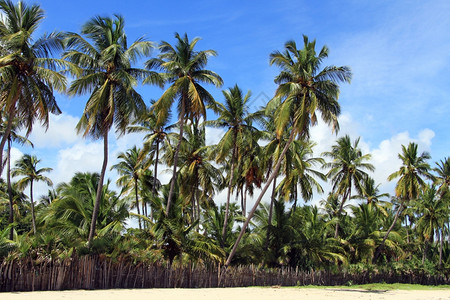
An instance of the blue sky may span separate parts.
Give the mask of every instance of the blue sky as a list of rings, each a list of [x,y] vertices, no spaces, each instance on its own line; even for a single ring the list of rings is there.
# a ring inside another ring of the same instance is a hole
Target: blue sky
[[[340,134],[349,134],[354,138],[360,136],[363,150],[372,154],[377,171],[374,175],[385,191],[392,193],[393,183],[387,183],[386,177],[400,166],[397,157],[401,145],[413,141],[418,143],[422,151],[430,151],[434,162],[449,155],[450,143],[450,128],[447,115],[450,111],[450,35],[448,31],[450,27],[450,1],[193,1],[80,1],[37,1],[47,13],[40,31],[79,31],[83,23],[95,15],[110,16],[115,13],[123,15],[126,21],[125,29],[130,42],[143,35],[149,40],[157,42],[164,40],[173,44],[175,32],[188,33],[189,37],[202,37],[197,49],[215,49],[219,55],[211,59],[208,68],[220,74],[224,80],[224,89],[237,83],[244,90],[252,90],[254,108],[263,105],[273,94],[276,87],[272,80],[279,70],[269,64],[269,53],[283,49],[284,42],[293,39],[301,46],[303,34],[317,40],[317,46],[328,45],[331,54],[325,65],[349,65],[353,72],[352,84],[342,86],[340,100],[342,111]],[[87,96],[70,98],[58,94],[57,100],[64,114],[52,118],[48,133],[37,127],[31,136],[35,149],[15,148],[16,157],[23,153],[33,153],[42,159],[42,165],[54,168],[50,176],[56,182],[67,180],[77,171],[99,171],[101,162],[101,142],[80,139],[73,129],[82,112]],[[318,143],[317,154],[329,149],[335,138],[322,123],[313,130],[313,139]],[[133,135],[110,141],[111,166],[117,153],[140,142],[140,137]],[[138,88],[147,103],[161,95],[162,89],[147,86]],[[223,99],[220,90],[210,86],[209,91],[219,100]],[[210,143],[216,141],[221,132],[209,130]],[[169,174],[161,174],[162,178],[169,178]],[[115,178],[115,174],[110,173],[109,178]]]

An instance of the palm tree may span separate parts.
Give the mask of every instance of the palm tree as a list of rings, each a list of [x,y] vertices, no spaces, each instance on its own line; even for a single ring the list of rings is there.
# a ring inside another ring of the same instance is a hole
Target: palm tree
[[[233,187],[235,169],[240,153],[240,149],[245,139],[245,131],[253,131],[257,129],[252,126],[253,121],[258,118],[258,114],[250,114],[248,110],[248,102],[251,96],[250,90],[244,96],[242,91],[237,84],[235,86],[222,92],[225,99],[225,104],[215,102],[215,109],[219,116],[217,120],[211,121],[207,121],[205,125],[219,128],[228,129],[217,145],[215,153],[215,159],[217,163],[223,163],[225,159],[231,162],[229,175],[227,197],[225,209],[225,214],[222,231],[222,240],[225,240],[227,226],[229,213],[230,199]]]
[[[30,190],[31,209],[32,219],[33,233],[36,234],[36,223],[34,206],[33,193],[33,183],[38,181],[42,181],[51,186],[53,185],[52,181],[47,177],[42,174],[44,173],[52,171],[52,168],[45,168],[37,169],[37,164],[42,160],[38,160],[36,156],[31,156],[25,153],[20,160],[15,163],[15,167],[11,173],[13,177],[18,176],[24,176],[17,183],[17,185],[20,190],[24,190],[29,184]]]
[[[448,157],[441,161],[436,163],[437,167],[433,169],[437,174],[437,176],[435,176],[436,180],[435,184],[439,185],[438,190],[439,194],[443,197],[448,193],[450,185],[450,157]]]
[[[180,140],[178,142],[174,155],[173,172],[166,209],[166,215],[170,210],[171,203],[177,178],[178,157],[182,140],[184,127],[187,119],[190,119],[196,125],[200,117],[206,118],[206,108],[205,104],[214,104],[213,96],[200,84],[205,83],[213,84],[217,87],[221,86],[223,81],[219,75],[209,70],[204,69],[207,64],[209,56],[217,56],[216,52],[212,50],[197,51],[194,49],[200,38],[195,38],[190,42],[186,33],[182,38],[177,32],[175,36],[177,43],[175,47],[164,41],[159,46],[160,53],[158,58],[154,58],[147,61],[146,65],[148,69],[157,69],[162,71],[162,77],[172,85],[168,88],[154,105],[153,108],[157,114],[157,124],[161,124],[166,120],[173,102],[177,100],[178,104],[179,119],[178,123]]]
[[[68,237],[71,246],[76,242],[83,244],[90,231],[90,225],[96,201],[97,189],[100,177],[98,173],[76,173],[68,183],[62,183],[57,186],[57,200],[53,201],[41,215],[43,221],[48,231],[56,231],[59,235]],[[128,210],[128,206],[124,199],[120,199],[115,192],[109,189],[110,182],[108,181],[103,185],[102,198],[100,202],[99,214],[97,220],[99,233],[105,234],[114,233],[120,233],[124,228],[125,222],[129,215]]]
[[[375,185],[375,180],[369,176],[362,179],[363,180],[360,185],[361,190],[359,195],[356,195],[355,198],[363,199],[367,201],[367,204],[371,204],[381,211],[385,215],[387,214],[383,206],[389,202],[380,199],[384,197],[389,197],[389,193],[380,193],[379,188],[380,184]]]
[[[180,195],[183,197],[185,207],[190,205],[192,220],[200,219],[200,207],[202,203],[208,203],[214,194],[217,188],[222,185],[223,179],[221,172],[208,160],[210,149],[205,143],[205,128],[202,124],[199,129],[195,125],[185,126],[183,141],[179,153],[179,170],[180,182],[178,183]],[[167,165],[171,166],[174,162],[174,152],[173,148],[167,148],[165,157]],[[170,136],[176,140],[181,139],[175,133]]]
[[[324,216],[319,213],[319,209],[315,206],[303,206],[293,213],[290,220],[291,227],[294,228],[294,234],[291,238],[288,255],[291,267],[299,267],[302,269],[310,269],[316,266],[320,267],[330,265],[335,265],[341,263],[347,263],[347,259],[341,243],[329,235],[330,221],[327,221]]]
[[[0,76],[2,84],[0,95],[0,110],[7,114],[7,122],[0,143],[0,162],[3,161],[3,150],[12,129],[14,117],[21,119],[28,135],[32,130],[32,126],[36,120],[41,121],[44,126],[48,127],[49,119],[49,113],[59,114],[60,112],[53,94],[53,89],[64,92],[67,81],[63,75],[55,71],[60,66],[64,65],[63,61],[48,57],[54,52],[62,49],[62,42],[60,33],[46,34],[37,39],[33,39],[33,34],[39,30],[39,25],[44,18],[44,12],[39,5],[28,5],[20,1],[16,4],[9,0],[0,0],[0,9],[3,16],[0,21],[0,52],[3,56],[0,60]],[[3,164],[0,164],[0,176],[3,171]]]
[[[347,67],[340,67],[330,66],[320,69],[322,61],[328,56],[328,48],[324,46],[317,55],[315,48],[315,40],[310,42],[307,36],[303,36],[304,46],[303,50],[298,50],[295,41],[290,41],[285,44],[286,51],[282,53],[278,51],[272,53],[270,63],[278,66],[282,69],[280,73],[275,79],[275,83],[279,84],[273,100],[269,102],[267,107],[269,111],[282,100],[280,105],[275,114],[276,134],[281,137],[287,125],[291,124],[289,138],[272,172],[254,205],[227,260],[226,265],[228,266],[247,227],[262,198],[278,172],[286,153],[295,137],[305,138],[309,136],[309,127],[317,124],[317,112],[319,111],[322,118],[326,123],[332,125],[333,129],[338,129],[338,122],[337,118],[340,113],[340,107],[338,103],[339,89],[338,83],[351,81],[351,70]]]
[[[386,218],[389,216],[387,212],[374,205],[377,202],[372,202],[368,203],[364,203],[351,207],[353,216],[351,223],[351,230],[349,236],[345,238],[350,246],[350,252],[354,261],[365,261],[368,263],[371,261],[376,250],[376,245],[379,244],[382,239],[384,232],[380,231]],[[391,232],[386,244],[391,251],[400,252],[402,251],[399,245],[402,241],[403,237],[399,232]]]
[[[33,146],[30,140],[23,136],[18,133],[22,124],[16,119],[14,119],[10,131],[9,136],[7,140],[7,187],[9,202],[9,224],[15,223],[14,222],[13,195],[13,192],[11,182],[11,145],[13,141],[22,145],[27,144]],[[4,121],[0,125],[0,133],[5,134],[6,129],[8,126],[8,120],[1,120]],[[11,227],[10,232],[10,238],[12,241],[13,235],[13,227]]]
[[[158,178],[157,180],[158,172],[158,167],[160,155],[160,151],[164,148],[169,146],[168,132],[169,128],[168,124],[169,118],[167,118],[163,123],[157,124],[157,115],[153,110],[148,109],[141,119],[135,121],[132,126],[128,126],[128,132],[143,132],[147,134],[144,137],[144,144],[143,151],[145,155],[150,154],[151,159],[154,161],[153,181],[152,188],[153,195],[155,198],[157,194]],[[163,148],[159,148],[162,144]],[[151,213],[152,216],[152,210]]]
[[[438,236],[439,241],[442,237],[441,232],[448,217],[448,204],[445,200],[445,198],[439,197],[438,191],[434,185],[426,185],[425,189],[420,194],[419,198],[415,203],[415,207],[420,216],[417,221],[417,231],[423,239],[424,245],[422,260],[422,265],[425,261],[429,244],[433,242],[434,236]],[[440,256],[440,265],[442,260]],[[442,251],[440,248],[440,254]]]
[[[127,42],[127,37],[124,30],[124,18],[116,14],[114,18],[104,17],[94,17],[82,27],[81,33],[93,42],[91,43],[81,35],[74,33],[67,34],[67,43],[68,51],[63,55],[65,59],[76,65],[77,77],[72,83],[69,89],[71,95],[90,93],[82,117],[77,126],[77,132],[83,132],[83,136],[90,136],[95,139],[103,139],[104,153],[103,161],[97,193],[97,197],[92,218],[88,244],[91,245],[94,236],[104,179],[108,160],[108,134],[113,124],[119,134],[124,134],[129,123],[145,110],[145,105],[141,97],[134,88],[139,80],[149,74],[145,70],[137,69],[132,66],[140,57],[149,55],[152,43],[140,38],[128,47]]]
[[[326,176],[320,172],[313,169],[314,166],[324,164],[324,160],[322,158],[312,157],[313,151],[314,143],[310,142],[296,141],[292,142],[290,149],[286,153],[285,163],[282,167],[286,177],[280,182],[280,191],[285,200],[293,200],[293,210],[297,209],[296,208],[298,196],[300,194],[303,200],[306,202],[312,199],[314,190],[319,193],[323,193],[323,190],[320,184],[315,178],[316,177],[322,180],[326,180]]]
[[[423,177],[433,179],[433,177],[429,172],[430,166],[426,161],[432,157],[426,152],[424,152],[418,155],[418,145],[415,143],[409,143],[408,147],[402,146],[402,153],[397,156],[402,161],[402,165],[399,170],[389,175],[388,180],[390,181],[396,178],[399,178],[395,188],[396,197],[400,199],[400,204],[394,217],[392,224],[386,233],[381,243],[376,250],[373,261],[376,262],[384,247],[385,242],[389,235],[389,234],[394,227],[400,214],[404,207],[408,202],[417,198],[420,192],[426,185]]]
[[[139,194],[138,183],[143,174],[150,166],[151,160],[146,159],[142,158],[143,154],[142,150],[135,146],[124,153],[123,152],[119,153],[117,158],[121,160],[120,162],[112,166],[111,169],[116,169],[120,176],[117,180],[117,185],[122,187],[124,192],[128,192],[134,190],[135,201],[138,215],[140,215],[139,200]],[[138,216],[139,229],[142,229],[141,222],[141,218],[142,217]],[[144,201],[142,206],[144,214]]]
[[[351,198],[352,186],[358,191],[362,191],[362,187],[361,184],[368,175],[365,171],[374,171],[374,166],[366,161],[370,160],[371,156],[370,154],[365,154],[363,155],[361,150],[358,146],[360,140],[358,137],[352,145],[349,135],[346,135],[338,139],[330,152],[323,153],[323,155],[332,159],[332,162],[324,164],[322,168],[329,168],[329,171],[326,177],[331,178],[333,191],[342,196],[341,204],[337,213],[338,220],[335,229],[335,238],[338,238],[339,232],[339,219],[346,200]]]

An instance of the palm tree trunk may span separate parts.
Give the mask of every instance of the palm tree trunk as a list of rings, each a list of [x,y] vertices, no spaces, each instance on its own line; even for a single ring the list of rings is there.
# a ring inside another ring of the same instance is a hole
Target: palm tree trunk
[[[159,159],[159,138],[158,136],[156,143],[156,153],[154,170],[154,174],[153,191],[153,195],[156,199],[157,193],[157,187],[156,189],[157,182],[157,178],[158,172],[157,174]],[[150,202],[150,218],[153,222],[153,208],[151,204],[153,202]]]
[[[441,267],[442,265],[442,261],[443,241],[444,237],[443,232],[443,228],[440,229],[439,244],[439,262],[438,266]]]
[[[36,230],[35,212],[33,196],[33,180],[31,180],[30,183],[30,192],[31,208],[32,220],[33,234],[35,235],[37,231]]]
[[[410,216],[406,215],[406,234],[407,244],[411,243],[410,242],[409,233],[409,224],[411,224],[411,221],[408,225],[408,221],[409,217]]]
[[[236,147],[236,138],[233,142],[234,145],[231,160],[231,170],[230,177],[227,194],[226,207],[223,226],[222,233],[222,247],[223,249],[224,245],[226,234],[226,228],[228,224],[229,210],[229,208],[231,193],[234,174],[235,163]]]
[[[425,240],[424,243],[424,247],[422,259],[422,265],[424,265],[426,259],[428,247],[428,240]]]
[[[1,140],[0,145],[0,176],[2,175],[4,167],[3,162],[3,150],[7,140],[8,140],[12,129],[12,125],[15,112],[15,109],[13,105],[8,113],[7,126]],[[16,101],[18,98],[17,96],[17,98]]]
[[[103,138],[104,142],[104,156],[103,163],[98,184],[96,198],[93,211],[92,216],[89,235],[88,240],[88,247],[90,248],[92,245],[92,241],[95,233],[96,225],[97,220],[99,211],[101,196],[102,198],[103,187],[103,183],[105,175],[107,165],[108,161],[108,132],[107,130],[104,134]]]
[[[9,201],[9,214],[8,223],[10,224],[14,223],[14,213],[13,204],[14,206],[13,200],[13,196],[11,182],[11,140],[9,136],[8,140],[7,161],[7,185]],[[14,229],[11,225],[9,239],[12,240],[13,236]]]
[[[335,228],[335,238],[336,240],[339,236],[339,226],[341,214],[345,203],[348,197],[349,198],[350,198],[351,190],[351,178],[350,181],[350,186],[346,193],[345,194],[342,200],[342,202],[339,209],[337,213],[337,220]]]
[[[294,197],[293,210],[291,211],[295,212],[296,210],[298,197],[297,190],[297,185],[295,185],[294,187],[294,191],[293,193]]]
[[[138,218],[138,224],[140,231],[142,228],[141,223],[140,210],[139,206],[138,191],[138,186],[137,179],[135,179],[135,201],[137,210]]]
[[[248,187],[246,183],[243,196],[243,206],[242,213],[243,217],[245,217],[247,213],[246,210],[247,197],[248,191]]]
[[[289,139],[284,148],[280,156],[272,174],[267,181],[255,203],[246,220],[243,225],[239,235],[229,255],[225,264],[225,268],[229,266],[233,257],[235,254],[240,241],[242,238],[247,228],[249,223],[260,203],[265,193],[271,184],[274,179],[278,174],[282,162],[290,145],[294,139],[296,132],[295,130],[292,130]]]
[[[175,185],[177,180],[177,170],[178,158],[179,152],[183,137],[184,130],[185,116],[185,110],[184,99],[182,99],[182,105],[180,115],[179,124],[180,128],[179,139],[176,150],[175,151],[174,157],[173,174],[170,187],[167,203],[166,210],[166,215],[170,214],[169,213]],[[184,94],[182,98],[185,98]]]
[[[266,238],[265,249],[268,249],[269,244],[270,232],[272,224],[273,205],[274,204],[276,188],[276,181],[277,177],[275,177],[273,181],[273,188],[272,192],[270,205],[269,212],[268,221],[268,225],[266,234]]]
[[[381,243],[377,248],[375,252],[374,257],[372,263],[376,263],[381,253],[381,252],[384,248],[386,239],[387,239],[390,233],[393,229],[401,212],[403,209],[403,201],[402,199],[399,207],[397,211],[393,221],[391,225],[385,235]]]

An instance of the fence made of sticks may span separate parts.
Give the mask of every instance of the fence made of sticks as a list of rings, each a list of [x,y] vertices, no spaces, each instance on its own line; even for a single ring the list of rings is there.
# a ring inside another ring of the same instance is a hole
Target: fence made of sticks
[[[190,263],[183,266],[169,266],[162,264],[133,263],[127,260],[114,260],[110,258],[95,255],[79,256],[63,259],[46,259],[34,260],[30,258],[22,259],[5,260],[0,263],[0,291],[22,291],[90,289],[139,288],[203,288],[226,287],[265,286],[340,285],[359,284],[379,282],[392,283],[413,283],[433,285],[450,284],[449,277],[442,275],[429,275],[422,272],[385,272],[381,273],[367,272],[362,272],[358,274],[351,274],[344,272],[339,273],[327,271],[301,271],[297,269],[287,268],[265,269],[254,266],[244,266],[224,268],[219,266],[214,267]]]

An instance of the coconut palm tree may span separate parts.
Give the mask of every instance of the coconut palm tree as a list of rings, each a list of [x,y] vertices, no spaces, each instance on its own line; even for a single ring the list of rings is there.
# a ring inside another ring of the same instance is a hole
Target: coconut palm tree
[[[291,267],[299,267],[302,269],[310,269],[317,266],[335,265],[339,263],[347,263],[345,252],[341,243],[329,235],[330,221],[326,220],[325,216],[319,213],[319,209],[315,206],[303,206],[296,210],[292,215],[290,221],[291,226],[295,231],[290,243],[288,255]]]
[[[424,243],[422,261],[422,265],[425,261],[429,245],[434,241],[434,237],[437,236],[439,240],[442,238],[441,231],[444,226],[445,222],[448,218],[449,209],[448,208],[448,204],[445,200],[445,198],[440,197],[436,186],[432,185],[426,185],[425,189],[422,190],[419,197],[415,202],[415,208],[419,215],[417,222],[417,230]],[[442,259],[440,257],[440,265]],[[440,248],[440,254],[442,251]]]
[[[361,190],[359,195],[355,195],[355,198],[367,200],[367,204],[371,204],[379,210],[385,215],[387,214],[384,206],[388,204],[389,202],[381,200],[380,198],[389,197],[389,193],[380,193],[379,188],[380,184],[375,185],[375,180],[369,176],[368,176],[363,179],[360,185]]]
[[[245,138],[245,131],[256,131],[256,128],[251,125],[262,113],[251,114],[248,110],[248,102],[251,96],[250,90],[244,95],[242,90],[237,85],[222,92],[224,96],[225,103],[214,102],[215,109],[219,116],[217,120],[205,122],[206,126],[221,128],[227,130],[217,145],[215,152],[214,150],[216,163],[222,163],[226,160],[230,160],[230,166],[225,214],[222,231],[222,240],[225,240],[226,230],[228,222],[230,199],[233,187],[235,168],[240,156],[241,148]]]
[[[117,180],[117,185],[123,187],[122,192],[128,193],[126,192],[134,191],[135,201],[138,215],[140,215],[139,198],[139,192],[138,183],[144,172],[150,167],[151,161],[142,157],[144,154],[141,149],[140,149],[135,146],[124,153],[124,152],[119,153],[117,157],[120,161],[116,164],[111,167],[111,169],[116,169],[120,176]],[[142,217],[138,216],[139,229],[142,229],[141,222],[141,218]],[[144,201],[142,206],[144,214]]]
[[[448,157],[436,163],[437,167],[433,169],[437,174],[435,177],[436,178],[435,183],[439,186],[438,189],[439,194],[443,197],[448,193],[450,185],[450,157]]]
[[[33,233],[36,234],[36,222],[34,206],[33,193],[33,186],[34,182],[42,181],[51,186],[53,185],[52,181],[47,177],[42,174],[52,171],[52,168],[45,168],[37,169],[37,164],[42,160],[38,160],[36,156],[25,154],[15,164],[15,168],[12,169],[11,175],[14,177],[19,176],[23,176],[17,183],[18,190],[24,190],[29,184],[30,188],[30,193],[31,209],[32,219]]]
[[[76,65],[77,78],[73,81],[69,89],[69,94],[73,95],[90,94],[80,121],[77,125],[77,131],[85,136],[89,136],[95,139],[103,139],[103,162],[98,187],[96,204],[93,212],[88,244],[91,245],[94,236],[103,185],[108,159],[108,133],[115,124],[116,132],[120,135],[125,133],[127,127],[140,113],[144,112],[146,107],[142,98],[134,88],[139,80],[150,74],[144,70],[138,69],[132,66],[140,57],[149,55],[152,43],[140,38],[128,47],[124,26],[124,18],[116,14],[114,18],[106,17],[95,17],[84,24],[81,31],[82,35],[68,32],[66,41],[68,50],[64,53],[64,59]]]
[[[90,225],[96,201],[97,189],[100,177],[98,173],[76,173],[69,182],[59,184],[56,189],[57,191],[57,199],[51,203],[41,215],[43,221],[47,230],[56,231],[60,235],[70,238],[69,244],[73,245],[78,240],[82,245],[88,236],[90,231]],[[103,186],[102,197],[97,222],[98,229],[102,234],[119,233],[124,229],[125,222],[129,215],[128,210],[128,206],[125,200],[118,197],[115,192],[109,189],[110,182],[108,180]]]
[[[282,164],[282,169],[283,173],[286,177],[280,182],[280,192],[284,199],[293,201],[293,211],[296,207],[299,194],[305,202],[311,200],[313,196],[314,190],[319,193],[323,193],[323,190],[320,184],[316,179],[326,180],[326,176],[313,168],[318,165],[322,165],[326,162],[322,158],[312,157],[313,151],[314,143],[310,142],[305,142],[297,140],[292,142],[290,149],[286,152],[286,156],[284,166]]]
[[[192,220],[196,220],[200,218],[200,208],[202,203],[205,204],[213,197],[218,187],[221,186],[224,180],[221,173],[208,159],[210,155],[210,147],[205,145],[205,129],[203,125],[199,127],[192,125],[186,125],[179,154],[179,170],[180,182],[178,183],[179,191],[185,202],[183,206],[190,207],[191,211]],[[172,166],[174,162],[175,150],[172,148],[167,148],[165,158],[167,165]],[[178,140],[181,138],[175,133],[170,136],[173,140]]]
[[[323,168],[329,168],[329,171],[326,177],[331,178],[333,191],[342,196],[341,204],[337,213],[338,221],[335,228],[335,238],[338,238],[339,232],[339,219],[346,200],[350,199],[352,188],[354,188],[358,191],[362,191],[362,187],[361,184],[368,175],[365,171],[374,171],[374,166],[367,162],[372,158],[370,154],[363,154],[361,150],[358,146],[360,138],[355,139],[353,145],[349,136],[345,135],[337,140],[331,151],[323,153],[323,155],[332,159],[332,161],[323,165]]]
[[[389,175],[388,180],[390,181],[396,178],[399,178],[395,188],[395,195],[399,198],[400,202],[392,224],[387,231],[380,245],[378,246],[374,256],[373,262],[377,261],[384,247],[385,242],[391,231],[394,227],[401,212],[408,202],[415,199],[419,196],[421,189],[425,188],[426,184],[423,178],[433,179],[433,176],[428,172],[431,168],[427,161],[431,156],[426,151],[418,155],[418,145],[415,143],[410,143],[407,147],[402,144],[402,153],[398,154],[398,158],[403,162],[399,170]]]
[[[156,113],[152,109],[148,109],[144,115],[139,119],[135,121],[132,125],[128,127],[128,132],[137,132],[146,133],[144,137],[144,146],[142,151],[144,152],[145,156],[150,155],[150,157],[154,162],[153,181],[152,188],[153,195],[155,198],[157,194],[158,178],[157,180],[158,172],[158,167],[160,156],[161,150],[170,146],[168,136],[168,132],[171,126],[168,125],[169,117],[162,123],[158,124],[157,122],[157,117]]]
[[[280,74],[275,78],[275,82],[279,85],[275,93],[274,99],[268,103],[267,110],[273,109],[273,105],[281,103],[275,113],[275,124],[277,136],[281,136],[289,124],[290,136],[274,167],[274,171],[267,181],[253,207],[227,260],[226,265],[229,265],[240,241],[252,217],[268,188],[277,174],[287,151],[295,137],[304,138],[309,136],[309,128],[317,123],[317,112],[320,112],[322,119],[334,129],[338,130],[338,122],[337,118],[340,113],[340,107],[338,103],[339,89],[339,83],[351,81],[351,70],[347,67],[328,66],[321,69],[322,61],[328,56],[329,50],[324,46],[318,54],[315,49],[315,40],[310,43],[309,38],[303,35],[304,49],[298,50],[295,41],[286,42],[284,52],[274,51],[270,56],[270,64],[275,64],[281,68]]]
[[[9,202],[9,224],[15,223],[14,222],[13,195],[13,191],[11,181],[11,147],[13,141],[22,145],[29,145],[33,147],[33,145],[30,140],[23,136],[18,133],[22,124],[18,119],[14,119],[10,131],[9,136],[7,140],[7,166],[7,187]],[[0,126],[0,133],[3,135],[6,131],[8,120],[4,119]],[[13,235],[13,227],[11,227],[10,232],[10,238],[12,241]]]
[[[351,207],[353,217],[351,223],[351,230],[349,236],[345,238],[350,246],[350,253],[352,257],[352,262],[363,261],[369,263],[373,258],[377,245],[382,240],[384,232],[380,231],[383,226],[384,220],[387,218],[388,214],[386,210],[382,210],[374,204],[377,202],[371,202],[369,203],[364,203]],[[403,236],[398,232],[391,232],[389,238],[386,243],[391,252],[402,252],[400,245],[402,244]]]
[[[52,90],[65,91],[66,81],[64,76],[55,70],[65,62],[50,57],[53,53],[62,49],[62,44],[61,34],[57,33],[45,34],[36,40],[33,35],[39,30],[39,26],[44,18],[44,12],[39,5],[28,5],[21,1],[16,4],[9,0],[0,0],[0,8],[2,15],[0,22],[0,52],[2,56],[0,60],[0,78],[2,83],[0,93],[0,110],[5,112],[7,121],[0,143],[0,162],[3,162],[3,153],[4,147],[10,135],[15,118],[19,118],[25,127],[27,136],[31,131],[35,121],[39,121],[48,128],[49,118],[49,113],[60,114],[57,104]],[[0,176],[3,171],[3,164],[0,164]]]
[[[217,55],[215,51],[211,50],[198,51],[194,49],[200,38],[195,38],[190,42],[186,33],[182,38],[177,32],[175,36],[177,43],[175,47],[164,41],[160,44],[159,49],[160,53],[157,58],[150,59],[146,64],[148,69],[156,69],[162,71],[161,75],[170,85],[160,98],[153,106],[153,108],[157,114],[157,124],[161,124],[166,120],[173,102],[177,101],[178,113],[178,119],[179,135],[180,139],[177,144],[174,155],[173,172],[166,209],[166,215],[170,210],[171,203],[177,178],[178,157],[182,141],[184,126],[189,118],[194,124],[198,124],[198,120],[202,117],[206,119],[206,104],[214,104],[214,100],[212,96],[201,84],[205,83],[209,84],[213,84],[217,87],[221,86],[223,82],[219,75],[209,70],[205,69],[209,57]]]

